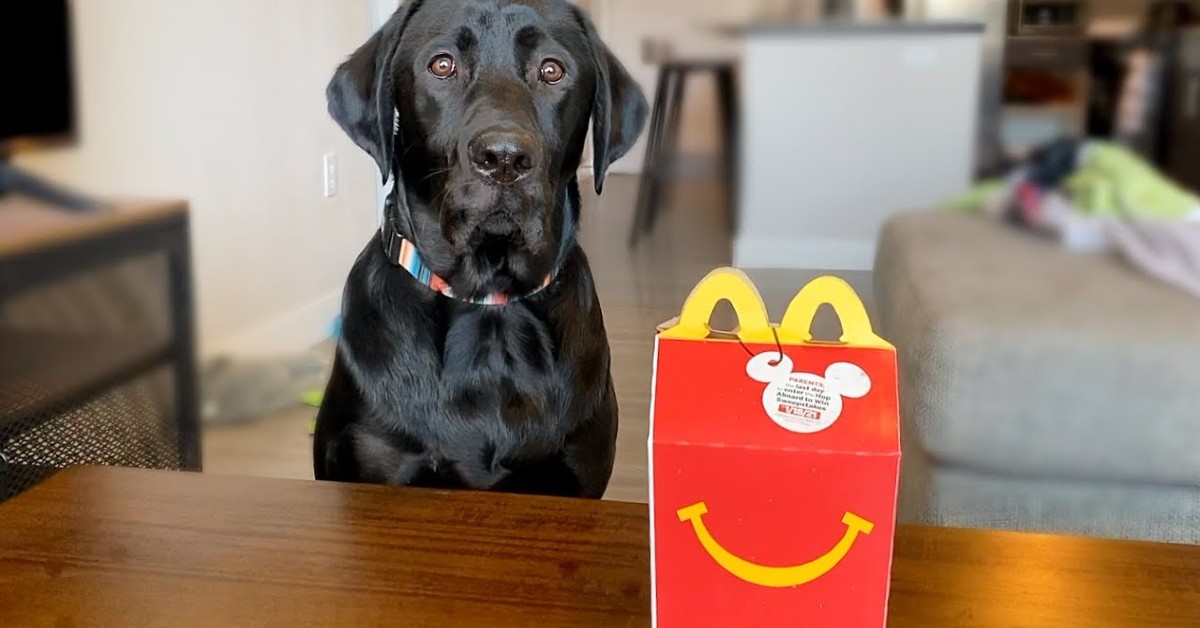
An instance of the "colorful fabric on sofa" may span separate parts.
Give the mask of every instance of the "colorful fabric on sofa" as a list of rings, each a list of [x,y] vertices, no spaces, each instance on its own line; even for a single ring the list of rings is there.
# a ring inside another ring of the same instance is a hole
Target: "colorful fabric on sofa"
[[[1027,162],[1013,169],[1006,179],[986,181],[950,203],[951,209],[983,213],[1057,238],[1068,250],[1097,252],[1114,251],[1147,275],[1176,286],[1200,298],[1200,200],[1123,147],[1108,142],[1068,140],[1059,140],[1037,150]]]

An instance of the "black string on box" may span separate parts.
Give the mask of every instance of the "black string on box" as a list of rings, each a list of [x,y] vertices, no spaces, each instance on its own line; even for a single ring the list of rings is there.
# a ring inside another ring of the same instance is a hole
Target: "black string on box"
[[[778,358],[773,361],[768,363],[768,365],[773,367],[778,365],[782,360],[785,357],[783,352],[781,343],[778,334],[777,328],[771,327],[777,348]],[[751,358],[755,357],[752,351],[745,345],[740,336],[737,336],[738,341],[741,346]]]

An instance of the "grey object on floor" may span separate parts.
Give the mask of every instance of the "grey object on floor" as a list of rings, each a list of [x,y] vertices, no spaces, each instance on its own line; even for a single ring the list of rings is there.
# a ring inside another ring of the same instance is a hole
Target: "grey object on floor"
[[[880,238],[874,281],[879,329],[898,349],[904,453],[900,511],[901,520],[931,524],[992,527],[1200,543],[1200,334],[1200,303],[1184,292],[1148,278],[1116,257],[1081,255],[1060,250],[1057,244],[978,217],[944,212],[900,215],[885,226]]]
[[[272,358],[248,359],[216,358],[205,363],[201,370],[201,416],[205,423],[248,422],[299,404],[303,393],[310,390],[323,389],[332,360],[332,343],[324,343],[302,354]]]

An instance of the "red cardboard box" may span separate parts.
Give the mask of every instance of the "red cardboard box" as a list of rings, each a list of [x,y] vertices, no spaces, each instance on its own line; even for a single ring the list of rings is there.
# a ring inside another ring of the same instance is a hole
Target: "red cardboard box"
[[[650,495],[654,622],[662,628],[776,626],[881,627],[886,619],[900,455],[898,429],[895,349],[875,335],[859,298],[845,282],[829,276],[815,280],[797,295],[779,326],[770,325],[759,293],[741,271],[720,268],[703,280],[688,298],[680,318],[665,325],[657,339],[650,430]],[[844,332],[840,342],[813,342],[808,328],[820,304],[829,303],[839,315]],[[713,308],[719,300],[729,300],[740,318],[740,330],[720,335],[707,326]]]

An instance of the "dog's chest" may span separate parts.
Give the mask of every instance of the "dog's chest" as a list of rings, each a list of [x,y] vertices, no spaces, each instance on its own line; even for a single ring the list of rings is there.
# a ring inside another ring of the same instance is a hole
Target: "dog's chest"
[[[558,370],[553,334],[546,323],[538,319],[525,309],[506,308],[502,311],[484,309],[455,317],[447,331],[442,358],[440,381],[446,410],[461,419],[467,420],[482,416],[500,420],[511,425],[554,415],[563,390],[559,384],[565,375]]]
[[[410,433],[426,445],[432,454],[457,458],[455,451],[489,449],[501,457],[533,455],[554,451],[568,430],[572,391],[570,369],[559,362],[554,334],[549,325],[526,309],[512,306],[503,308],[477,308],[459,313],[450,320],[441,339],[434,335],[418,340],[412,356],[395,355],[395,361],[413,360],[416,364],[394,365],[388,371],[398,404],[394,418],[403,430]]]

